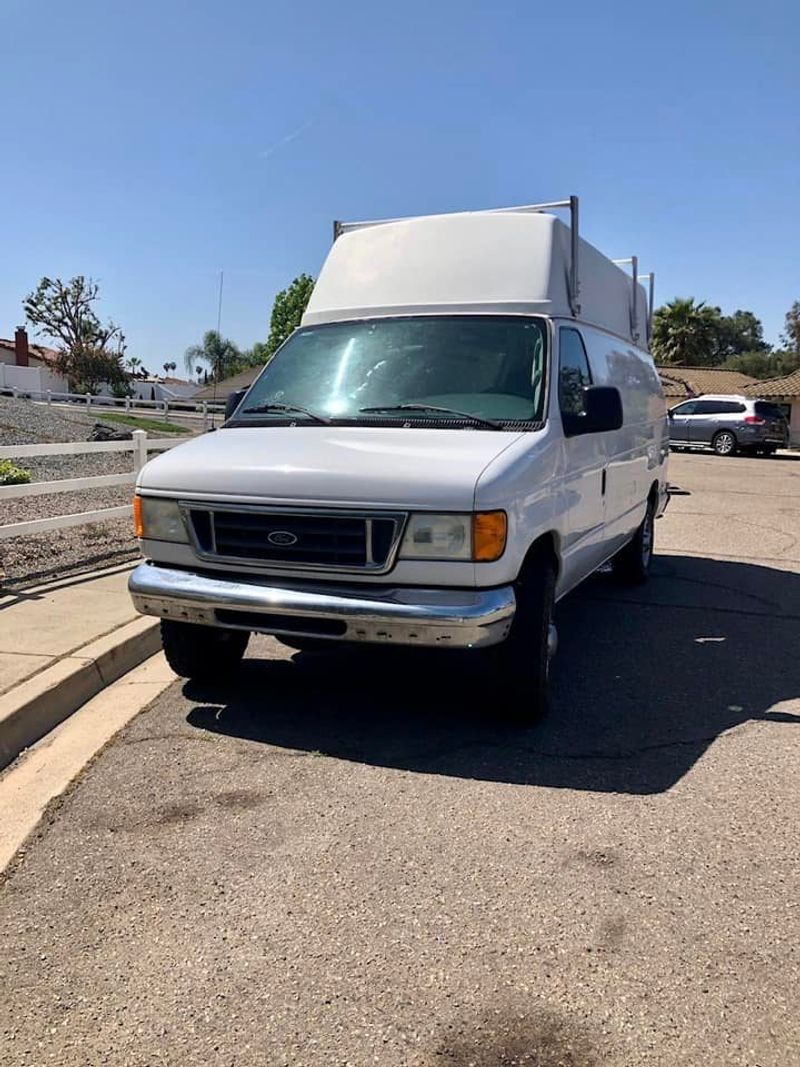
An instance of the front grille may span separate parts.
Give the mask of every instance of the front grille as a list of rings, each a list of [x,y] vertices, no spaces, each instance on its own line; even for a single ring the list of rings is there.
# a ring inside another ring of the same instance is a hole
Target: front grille
[[[221,559],[270,563],[306,569],[372,570],[381,571],[388,567],[402,527],[404,515],[321,512],[264,511],[248,508],[191,508],[189,513],[200,554]]]

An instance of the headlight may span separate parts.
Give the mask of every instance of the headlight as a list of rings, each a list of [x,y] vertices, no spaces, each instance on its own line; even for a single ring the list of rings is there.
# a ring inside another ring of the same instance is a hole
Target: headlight
[[[446,559],[490,562],[500,558],[505,548],[507,529],[506,513],[501,511],[467,514],[437,514],[417,513],[410,517],[400,551],[400,558],[423,559]]]
[[[134,499],[134,520],[136,537],[173,542],[188,543],[188,537],[181,513],[176,501],[168,499],[152,497],[143,497],[137,494]]]
[[[406,531],[401,549],[401,556],[409,558],[452,559],[470,560],[472,555],[471,534],[471,515],[433,514],[421,513],[411,515]]]

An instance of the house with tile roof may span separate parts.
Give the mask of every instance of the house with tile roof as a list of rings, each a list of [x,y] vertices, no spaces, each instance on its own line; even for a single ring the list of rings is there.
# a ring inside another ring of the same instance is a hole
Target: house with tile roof
[[[199,388],[193,395],[193,399],[199,401],[210,401],[215,400],[224,402],[231,393],[241,389],[249,387],[264,367],[260,366],[251,367],[217,383],[212,383]]]
[[[55,369],[58,353],[55,349],[36,344],[30,343],[27,332],[24,327],[17,327],[14,339],[0,338],[0,388],[9,390],[14,388],[34,392],[66,392],[68,388],[67,380]]]
[[[745,390],[752,385],[758,384],[758,380],[741,372],[719,367],[678,367],[662,365],[657,367],[668,406],[673,406],[680,401],[705,394],[722,395],[746,395]]]
[[[744,395],[766,399],[774,403],[783,410],[789,423],[790,433],[790,443],[796,447],[800,447],[800,368],[789,374],[781,377],[757,381],[745,389]]]

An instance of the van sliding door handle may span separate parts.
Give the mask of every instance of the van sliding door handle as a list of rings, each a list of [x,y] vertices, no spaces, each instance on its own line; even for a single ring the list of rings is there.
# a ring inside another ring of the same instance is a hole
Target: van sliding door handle
[[[602,472],[601,487],[601,495],[605,495],[606,491],[607,475],[607,469],[604,468]]]

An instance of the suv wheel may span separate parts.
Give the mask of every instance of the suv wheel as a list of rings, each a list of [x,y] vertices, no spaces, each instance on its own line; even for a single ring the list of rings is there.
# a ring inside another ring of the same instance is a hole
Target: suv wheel
[[[724,456],[731,456],[735,454],[737,449],[737,443],[735,435],[730,430],[720,430],[714,437],[712,443],[713,450],[717,455]]]
[[[631,585],[643,584],[648,578],[653,555],[654,541],[655,506],[652,497],[648,502],[645,516],[634,537],[612,560],[612,569],[615,577],[624,584]]]
[[[163,649],[169,665],[175,673],[182,677],[205,681],[215,680],[231,673],[240,662],[246,649],[250,635],[247,631],[232,630],[161,619],[161,634]]]

